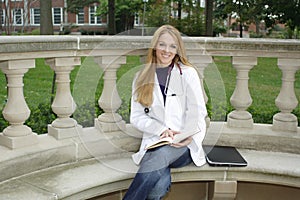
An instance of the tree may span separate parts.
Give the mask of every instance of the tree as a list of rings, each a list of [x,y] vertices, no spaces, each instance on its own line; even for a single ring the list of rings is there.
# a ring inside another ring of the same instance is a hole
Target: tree
[[[0,35],[2,35],[2,26],[3,20],[2,22],[2,17],[4,13],[3,14],[2,4],[2,0],[0,0],[0,9],[1,7],[0,12]]]
[[[213,8],[214,0],[206,0],[205,3],[205,27],[206,25],[205,31],[205,35],[208,36],[213,36]],[[200,4],[199,0],[197,0],[197,3]]]
[[[43,35],[52,35],[54,34],[53,30],[52,13],[52,0],[41,0],[40,3],[40,34]]]
[[[116,30],[115,13],[115,0],[108,0],[108,33],[109,35],[113,35],[116,34]]]
[[[256,21],[256,17],[259,13],[263,13],[263,7],[256,6],[257,0],[216,0],[216,16],[222,17],[223,19],[234,17],[236,17],[239,28],[240,33],[240,37],[243,37],[243,30],[245,25]],[[255,10],[255,13],[251,13],[251,8],[256,8],[259,10]]]
[[[143,4],[142,0],[115,0],[117,1],[109,0],[100,0],[100,6],[99,4],[98,14],[101,15],[108,15],[109,17],[108,23],[109,25],[108,30],[109,34],[114,34],[133,29],[134,25],[134,18],[136,13],[140,13],[143,9],[142,4],[143,6]]]
[[[297,35],[297,33],[295,33],[296,36],[293,36],[293,32],[297,32],[300,27],[300,1],[298,0],[267,0],[266,3],[268,6],[268,10],[267,17],[269,18],[268,21],[270,24],[275,23],[278,21],[285,24],[290,30],[290,34],[289,32],[288,38],[297,37]]]
[[[288,38],[297,37],[300,24],[300,0],[215,0],[216,4],[215,16],[223,19],[234,16],[238,17],[238,21],[240,26],[247,24],[254,23],[256,24],[256,33],[259,34],[259,25],[263,19],[267,28],[271,28],[278,23],[284,23],[288,28]],[[240,35],[243,33],[241,31]]]
[[[145,18],[145,22],[148,26],[153,27],[159,27],[164,24],[168,24],[166,23],[172,24],[175,19],[169,16],[171,16],[171,15],[168,2],[162,3],[157,3],[159,2],[151,4],[147,7],[149,8],[147,12],[147,17]]]

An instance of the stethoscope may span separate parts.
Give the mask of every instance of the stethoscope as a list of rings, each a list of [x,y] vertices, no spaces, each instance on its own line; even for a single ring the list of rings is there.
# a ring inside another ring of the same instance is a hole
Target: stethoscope
[[[169,68],[166,82],[164,90],[164,95],[169,96],[182,96],[184,94],[182,75],[183,75],[182,70],[179,64],[177,63],[176,63],[179,70],[180,76],[181,92],[175,92],[173,91],[168,93],[169,87],[171,76],[172,73],[171,73],[174,67],[174,61]],[[145,113],[149,115],[149,113],[151,109],[150,107],[145,107],[144,110]]]

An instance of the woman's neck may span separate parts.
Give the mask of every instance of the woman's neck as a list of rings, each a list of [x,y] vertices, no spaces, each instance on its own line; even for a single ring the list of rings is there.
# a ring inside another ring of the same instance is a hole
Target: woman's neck
[[[168,64],[163,64],[157,63],[156,68],[165,68],[171,66],[172,62]]]

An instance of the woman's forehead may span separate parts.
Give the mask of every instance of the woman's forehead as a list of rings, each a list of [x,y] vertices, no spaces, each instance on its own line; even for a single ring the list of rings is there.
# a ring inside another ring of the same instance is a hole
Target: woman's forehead
[[[171,43],[176,43],[176,41],[174,37],[169,33],[164,33],[158,38],[158,42],[159,41]]]

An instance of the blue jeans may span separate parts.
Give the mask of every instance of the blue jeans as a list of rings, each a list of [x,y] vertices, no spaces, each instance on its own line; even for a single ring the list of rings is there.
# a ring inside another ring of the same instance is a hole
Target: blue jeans
[[[166,145],[161,147],[160,147],[147,151],[141,162],[140,167],[136,175],[123,199],[124,200],[159,200],[163,198],[169,190],[171,183],[171,179],[170,168],[177,168],[185,166],[192,162],[189,149],[187,147],[177,148]]]

